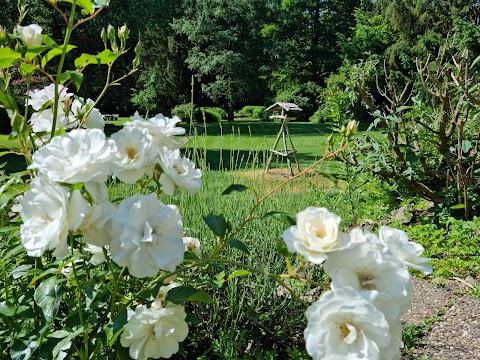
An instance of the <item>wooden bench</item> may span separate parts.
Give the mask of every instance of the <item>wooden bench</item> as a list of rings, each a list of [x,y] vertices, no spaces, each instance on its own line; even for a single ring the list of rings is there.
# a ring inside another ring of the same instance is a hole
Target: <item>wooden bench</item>
[[[108,121],[112,121],[117,119],[119,116],[119,114],[103,114],[104,119]]]

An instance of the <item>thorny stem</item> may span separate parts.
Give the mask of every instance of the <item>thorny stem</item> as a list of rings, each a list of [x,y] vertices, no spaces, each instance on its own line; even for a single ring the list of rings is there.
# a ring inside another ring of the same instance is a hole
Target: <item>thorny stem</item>
[[[58,91],[59,85],[59,80],[62,73],[64,63],[67,51],[68,43],[69,45],[71,35],[73,31],[73,24],[75,17],[76,1],[74,0],[70,12],[70,17],[67,22],[67,26],[66,33],[62,49],[62,53],[60,58],[58,67],[56,77],[54,84],[55,93],[53,115],[53,120],[51,134],[51,138],[53,138],[55,134],[58,111],[59,97]]]
[[[80,322],[84,329],[83,333],[85,357],[87,360],[89,351],[88,348],[89,341],[87,329],[87,325],[85,324],[85,320],[83,316],[83,311],[84,307],[83,304],[81,291],[79,289],[79,278],[77,274],[75,261],[73,258],[71,262],[72,264],[72,269],[76,283],[75,290],[78,306],[78,311]],[[70,235],[71,252],[72,258],[74,255],[73,251],[74,247],[74,240],[73,235]],[[80,351],[80,355],[82,354]]]

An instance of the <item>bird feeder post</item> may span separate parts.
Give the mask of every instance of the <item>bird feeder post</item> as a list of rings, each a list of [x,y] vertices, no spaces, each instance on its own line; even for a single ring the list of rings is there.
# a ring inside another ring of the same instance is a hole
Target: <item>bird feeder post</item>
[[[301,111],[301,109],[296,105],[292,103],[275,103],[266,110],[273,110],[274,114],[270,118],[277,119],[281,119],[282,122],[273,147],[270,151],[270,154],[265,171],[267,173],[273,160],[274,153],[275,154],[286,158],[290,176],[293,176],[293,171],[291,162],[289,156],[293,153],[297,168],[300,173],[300,168],[298,159],[294,145],[288,128],[287,119],[288,115],[288,111],[292,110],[295,111]],[[282,136],[283,148],[281,151],[277,150],[277,147],[280,140]],[[287,139],[291,146],[291,149],[288,149]],[[276,110],[282,113],[279,115],[275,115]]]

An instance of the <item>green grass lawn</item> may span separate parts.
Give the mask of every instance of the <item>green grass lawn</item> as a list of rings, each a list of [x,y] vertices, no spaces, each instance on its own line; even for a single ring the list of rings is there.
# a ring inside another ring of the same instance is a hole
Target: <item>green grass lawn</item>
[[[278,284],[267,277],[253,274],[227,281],[228,276],[239,269],[232,265],[212,264],[204,268],[189,270],[184,276],[198,282],[194,284],[211,294],[215,301],[209,305],[193,303],[188,304],[188,309],[200,321],[192,329],[184,348],[186,358],[211,359],[306,359],[302,332],[305,326],[305,304],[293,301],[279,290]],[[223,122],[209,125],[203,134],[191,136],[183,151],[194,159],[204,172],[202,188],[194,194],[178,190],[172,197],[161,195],[160,199],[163,203],[177,205],[182,215],[185,235],[200,238],[204,255],[212,251],[217,240],[204,221],[207,214],[223,215],[236,230],[248,216],[256,194],[251,190],[226,196],[220,194],[231,184],[242,184],[254,189],[260,197],[287,179],[286,163],[274,161],[270,174],[264,175],[265,162],[281,124],[249,121],[237,121],[233,123]],[[342,217],[341,229],[347,232],[354,218],[360,222],[369,219],[378,225],[379,220],[387,218],[396,202],[395,192],[379,179],[366,176],[348,188],[344,182],[337,186],[321,175],[322,171],[341,171],[342,167],[339,163],[328,161],[318,169],[287,184],[262,203],[253,215],[257,220],[251,221],[235,236],[249,249],[249,255],[232,247],[225,250],[223,257],[255,267],[269,273],[287,273],[286,260],[275,250],[287,225],[271,217],[263,217],[267,212],[278,211],[286,212],[293,217],[308,206],[325,207]],[[470,223],[448,222],[448,234],[427,219],[427,223],[406,228],[412,238],[425,246],[427,255],[433,257],[436,276],[463,276],[478,271],[478,221]],[[326,124],[296,123],[287,124],[300,161],[300,167],[304,168],[323,156],[327,138],[331,131]],[[136,185],[118,184],[111,182],[110,199],[120,199],[136,194]],[[303,268],[305,278],[320,282],[324,276],[321,266]],[[9,155],[2,158],[11,171],[26,167],[22,158]],[[313,286],[296,281],[287,281],[299,296],[308,295]],[[107,125],[106,132],[110,134],[118,129],[127,118],[123,118]],[[14,149],[16,143],[1,136],[0,147]],[[294,268],[301,265],[300,259],[293,254],[290,259]],[[18,240],[18,233],[11,233]],[[180,354],[173,359],[181,359]]]

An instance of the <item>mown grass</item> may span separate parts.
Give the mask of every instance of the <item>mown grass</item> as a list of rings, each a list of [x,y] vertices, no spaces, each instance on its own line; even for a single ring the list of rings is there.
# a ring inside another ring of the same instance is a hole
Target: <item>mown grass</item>
[[[187,358],[212,359],[307,359],[303,342],[303,330],[306,324],[305,313],[307,302],[293,300],[273,281],[266,276],[252,275],[226,281],[227,277],[239,268],[216,264],[200,271],[196,270],[189,273],[203,288],[215,297],[215,305],[190,305],[190,309],[199,320],[197,325],[193,325],[184,349]],[[248,255],[236,249],[229,248],[223,253],[224,257],[252,266],[268,273],[287,273],[285,259],[276,250],[277,244],[282,242],[281,236],[287,225],[273,218],[263,218],[264,214],[273,211],[283,211],[293,216],[308,206],[326,207],[345,218],[342,227],[347,231],[352,216],[347,191],[335,186],[316,172],[301,179],[288,184],[265,200],[253,215],[257,220],[251,221],[236,237],[245,244],[249,251]],[[201,190],[194,195],[180,190],[171,197],[161,196],[163,202],[177,205],[182,213],[186,235],[201,239],[203,256],[208,255],[217,241],[203,219],[207,214],[223,215],[232,225],[233,229],[238,228],[247,216],[255,200],[255,193],[251,191],[220,195],[231,184],[241,184],[254,188],[260,196],[266,193],[282,182],[285,178],[264,174],[263,168],[237,171],[205,171]],[[383,216],[387,201],[390,197],[389,192],[375,179],[362,190],[356,193],[355,203],[369,205],[357,210],[362,217]],[[116,185],[111,188],[112,198],[128,196],[135,192],[134,186]],[[289,284],[300,298],[306,297],[314,287],[292,280]],[[302,269],[305,278],[320,281],[324,275],[320,266]],[[294,255],[291,259],[294,268],[302,264]]]
[[[189,310],[197,317],[190,326],[190,334],[184,344],[183,353],[186,358],[211,359],[306,359],[302,332],[305,326],[305,311],[307,304],[292,300],[268,276],[250,275],[227,281],[228,276],[238,269],[233,266],[213,264],[205,268],[193,270],[185,275],[195,279],[197,286],[211,293],[216,303],[209,305],[189,304]],[[209,125],[203,134],[193,136],[183,150],[204,170],[203,186],[198,193],[176,192],[173,197],[161,196],[161,202],[178,205],[183,217],[185,235],[199,238],[202,243],[202,252],[205,256],[213,249],[216,239],[203,220],[207,214],[223,215],[236,230],[244,220],[255,200],[255,192],[247,191],[226,196],[220,194],[231,184],[243,184],[255,189],[259,195],[263,195],[285,180],[288,175],[285,162],[275,162],[269,174],[264,173],[265,162],[281,124],[241,121],[232,123],[223,122]],[[250,221],[237,237],[248,247],[249,255],[230,247],[222,254],[229,259],[253,266],[268,273],[286,273],[285,259],[275,250],[287,225],[273,218],[261,216],[272,211],[283,211],[293,216],[308,206],[325,207],[343,217],[342,227],[346,231],[354,218],[357,222],[385,219],[396,202],[394,189],[376,179],[363,175],[336,184],[323,176],[322,172],[343,172],[343,165],[327,161],[303,177],[286,185],[260,205],[253,216],[260,219]],[[451,276],[479,273],[478,221],[471,224],[462,222],[438,225],[428,222],[407,229],[412,239],[425,245],[427,256],[433,257],[434,275]],[[304,168],[323,156],[327,137],[332,131],[325,125],[302,123],[289,123],[290,132],[300,160],[300,166]],[[113,183],[110,189],[112,200],[136,194],[136,187]],[[320,267],[301,269],[305,278],[319,281],[324,276]],[[309,294],[312,287],[299,282],[288,282],[300,298]],[[9,167],[24,167],[17,158],[7,159]],[[121,119],[107,127],[107,132],[112,132],[126,120]],[[299,258],[292,256],[293,268],[301,265]],[[11,143],[5,143],[4,147],[12,147]],[[444,225],[450,230],[444,234]]]

